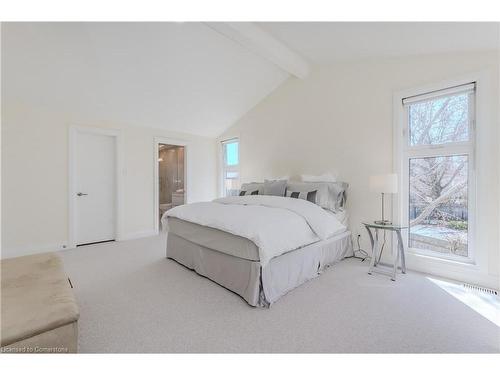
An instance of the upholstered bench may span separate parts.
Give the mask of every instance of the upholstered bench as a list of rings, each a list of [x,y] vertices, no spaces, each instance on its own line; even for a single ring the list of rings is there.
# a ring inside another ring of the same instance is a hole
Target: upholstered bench
[[[58,255],[54,253],[39,254],[1,260],[1,323],[0,340],[1,352],[6,353],[72,353],[77,352],[78,329],[77,324],[79,313],[69,280],[64,271],[62,262]]]

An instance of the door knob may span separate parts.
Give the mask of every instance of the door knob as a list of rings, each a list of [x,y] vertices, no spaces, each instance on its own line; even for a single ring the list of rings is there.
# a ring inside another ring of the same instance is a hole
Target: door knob
[[[84,196],[89,195],[87,193],[83,193],[79,192],[78,191],[77,196]]]

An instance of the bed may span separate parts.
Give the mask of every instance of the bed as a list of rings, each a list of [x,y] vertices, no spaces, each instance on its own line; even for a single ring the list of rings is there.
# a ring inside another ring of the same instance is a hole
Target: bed
[[[336,210],[326,209],[316,203],[326,203],[321,194],[313,201],[283,196],[271,196],[260,194],[222,198],[209,202],[193,203],[177,207],[166,212],[162,218],[163,227],[168,231],[166,256],[173,260],[239,295],[251,306],[268,307],[284,295],[305,282],[318,276],[327,268],[352,253],[350,232],[347,230],[345,210],[342,206],[345,202],[345,188],[342,193],[342,202]],[[305,191],[314,187],[306,184],[300,187]],[[324,191],[331,195],[328,184]],[[334,199],[338,200],[337,192]]]

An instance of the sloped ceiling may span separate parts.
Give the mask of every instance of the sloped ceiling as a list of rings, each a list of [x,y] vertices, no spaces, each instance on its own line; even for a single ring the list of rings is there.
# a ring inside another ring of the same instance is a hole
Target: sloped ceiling
[[[69,113],[76,118],[86,119],[90,116],[104,122],[159,128],[205,136],[217,136],[288,78],[288,74],[265,59],[249,51],[202,23],[11,23],[2,25],[2,73],[3,99]]]
[[[498,49],[499,27],[500,23],[489,22],[272,22],[268,23],[257,23],[260,27],[298,53],[302,55],[315,65],[325,65],[338,62],[354,61],[362,59],[393,58],[418,55]]]
[[[201,23],[7,23],[2,25],[2,102],[11,101],[28,106],[42,106],[54,111],[63,111],[84,122],[89,119],[116,124],[151,127],[211,137],[218,136],[289,77],[285,64],[275,63],[284,57],[296,54],[302,64],[324,65],[344,61],[438,53],[493,49],[498,48],[498,23],[341,23],[282,22],[235,25],[237,29],[251,32],[247,36],[221,32],[222,27]]]

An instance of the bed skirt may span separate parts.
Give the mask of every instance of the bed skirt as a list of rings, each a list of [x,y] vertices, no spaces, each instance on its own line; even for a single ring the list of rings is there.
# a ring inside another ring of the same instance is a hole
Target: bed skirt
[[[318,276],[327,268],[352,253],[351,233],[347,231],[330,239],[318,242],[273,258],[265,267],[261,267],[260,262],[248,260],[223,253],[191,242],[173,233],[168,233],[167,242],[167,257],[206,277],[241,296],[250,306],[268,307],[284,295],[305,282]]]

